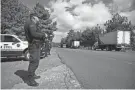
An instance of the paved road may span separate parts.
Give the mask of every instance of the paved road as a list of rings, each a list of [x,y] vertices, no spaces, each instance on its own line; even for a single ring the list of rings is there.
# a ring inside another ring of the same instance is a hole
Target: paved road
[[[80,83],[82,84],[84,88],[88,89],[102,89],[100,88],[107,89],[135,89],[135,52],[119,52],[111,51],[113,52],[105,51],[96,51],[86,50],[68,49],[64,49],[58,48],[57,50],[57,54],[58,52],[60,58],[62,59],[63,63],[66,63],[72,70],[75,74]]]

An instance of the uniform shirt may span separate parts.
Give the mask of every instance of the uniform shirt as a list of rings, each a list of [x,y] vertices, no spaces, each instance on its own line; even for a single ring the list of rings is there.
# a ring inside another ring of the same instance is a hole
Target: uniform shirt
[[[30,20],[31,19],[27,20],[24,26],[24,27],[26,38],[30,44],[34,39],[37,40],[43,40],[43,36],[44,38],[45,36],[43,33],[39,32],[39,31],[36,24],[32,21]]]

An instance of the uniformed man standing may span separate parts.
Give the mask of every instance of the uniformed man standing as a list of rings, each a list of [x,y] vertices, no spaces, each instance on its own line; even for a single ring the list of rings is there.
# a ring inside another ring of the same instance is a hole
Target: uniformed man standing
[[[51,55],[50,50],[51,52],[52,45],[51,41],[52,42],[53,35],[50,35],[48,40],[47,43],[47,48],[48,46],[47,51],[48,55]]]
[[[45,34],[41,33],[39,29],[38,31],[38,24],[39,20],[35,13],[31,13],[30,16],[30,17],[26,22],[24,26],[25,33],[26,35],[26,39],[27,39],[29,44],[28,47],[30,55],[29,62],[28,73],[29,81],[29,85],[32,86],[36,86],[40,85],[34,80],[40,78],[40,76],[37,76],[35,73],[36,69],[38,68],[40,57],[41,44],[42,40],[46,39],[45,38]]]
[[[51,46],[51,41],[49,39],[49,41],[48,45],[49,43],[48,54],[51,55],[50,50],[51,52],[52,44]]]

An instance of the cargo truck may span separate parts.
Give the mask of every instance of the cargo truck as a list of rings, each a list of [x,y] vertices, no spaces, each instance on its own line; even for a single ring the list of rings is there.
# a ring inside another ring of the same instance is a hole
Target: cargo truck
[[[66,44],[61,44],[61,48],[66,48]]]
[[[79,48],[80,44],[80,41],[73,41],[72,44],[71,48]]]
[[[131,32],[129,31],[124,31],[118,30],[116,31],[110,32],[103,35],[100,35],[97,42],[93,45],[93,48],[94,50],[99,49],[103,50],[106,49],[107,51],[116,50],[114,51],[119,51],[124,48],[125,49],[126,48],[130,48],[130,42]]]

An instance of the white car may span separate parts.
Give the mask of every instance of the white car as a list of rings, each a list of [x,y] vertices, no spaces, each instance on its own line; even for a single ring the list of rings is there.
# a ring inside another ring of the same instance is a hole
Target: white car
[[[8,34],[0,34],[1,38],[1,41],[0,45],[1,49],[1,58],[5,58],[6,56],[6,58],[15,57],[24,57],[27,61],[29,57],[28,48],[28,42],[26,41],[22,41],[22,40],[17,37],[19,36]]]

